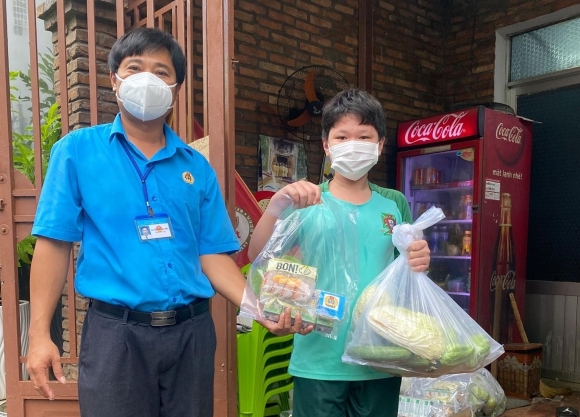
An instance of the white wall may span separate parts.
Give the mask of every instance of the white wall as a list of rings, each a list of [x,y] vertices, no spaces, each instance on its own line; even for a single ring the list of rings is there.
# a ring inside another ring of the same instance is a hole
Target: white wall
[[[526,282],[525,321],[524,325],[530,342],[543,343],[542,377],[577,383],[580,383],[580,283],[568,282],[531,281]]]

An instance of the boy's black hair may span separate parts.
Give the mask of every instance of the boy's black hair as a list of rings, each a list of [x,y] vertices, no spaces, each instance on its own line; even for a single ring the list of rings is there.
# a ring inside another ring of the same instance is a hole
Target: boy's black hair
[[[322,139],[327,141],[329,132],[339,119],[348,114],[354,114],[361,118],[361,125],[371,125],[377,130],[379,139],[386,138],[386,118],[385,113],[379,101],[370,94],[365,91],[354,88],[341,91],[324,105],[321,119]]]
[[[108,65],[111,72],[116,73],[123,59],[127,57],[141,55],[147,52],[153,52],[164,49],[169,52],[176,73],[177,83],[182,84],[185,78],[186,66],[185,57],[182,49],[173,36],[158,29],[140,27],[132,30],[128,32],[116,41],[109,54],[108,61]]]

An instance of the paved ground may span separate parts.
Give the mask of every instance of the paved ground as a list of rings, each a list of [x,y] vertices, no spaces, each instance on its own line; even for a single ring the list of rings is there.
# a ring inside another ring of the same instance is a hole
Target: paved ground
[[[505,412],[501,417],[556,417],[556,408],[562,406],[570,406],[580,411],[580,392],[573,392],[571,395],[567,396],[560,402],[551,401],[553,402],[537,403],[529,406],[512,409]],[[6,404],[0,404],[0,412],[5,412]]]
[[[556,417],[556,408],[562,406],[567,406],[575,408],[576,410],[580,411],[580,392],[574,392],[571,394],[564,397],[562,401],[539,402],[529,406],[507,410],[501,417]],[[543,401],[549,401],[548,399]]]

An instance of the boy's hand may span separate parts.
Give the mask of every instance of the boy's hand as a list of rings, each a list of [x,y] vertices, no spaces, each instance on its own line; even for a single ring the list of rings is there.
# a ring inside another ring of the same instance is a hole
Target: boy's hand
[[[256,319],[256,321],[265,327],[270,332],[278,336],[297,333],[303,335],[310,333],[314,329],[312,324],[302,329],[302,322],[300,313],[297,313],[295,317],[294,325],[291,324],[291,312],[289,308],[286,308],[284,312],[281,314],[278,323],[264,319]]]
[[[320,203],[321,191],[320,187],[315,184],[304,180],[300,180],[284,187],[275,194],[271,199],[265,212],[275,217],[279,217],[291,204],[296,209],[303,208]]]
[[[419,240],[410,244],[408,248],[408,261],[409,265],[414,272],[424,272],[429,267],[430,261],[430,251],[427,242],[424,240]]]

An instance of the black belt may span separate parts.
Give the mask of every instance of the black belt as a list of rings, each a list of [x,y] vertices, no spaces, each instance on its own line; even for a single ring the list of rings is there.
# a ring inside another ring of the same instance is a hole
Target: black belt
[[[179,323],[206,312],[209,308],[209,299],[204,298],[196,300],[187,306],[175,310],[147,312],[132,310],[97,300],[91,300],[91,306],[99,311],[123,320],[140,323],[145,323],[155,327],[160,326],[167,326]]]

